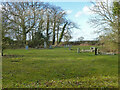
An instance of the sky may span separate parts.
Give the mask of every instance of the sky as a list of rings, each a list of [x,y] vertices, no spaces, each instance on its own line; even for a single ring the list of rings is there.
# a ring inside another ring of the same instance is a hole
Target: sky
[[[62,9],[66,11],[68,15],[67,16],[68,19],[76,23],[80,28],[81,29],[73,29],[72,32],[72,37],[74,37],[70,40],[73,41],[78,40],[79,37],[84,37],[84,40],[95,40],[96,37],[97,39],[98,35],[93,32],[95,31],[94,28],[90,27],[92,26],[88,24],[88,21],[91,16],[93,16],[93,14],[94,13],[90,12],[89,7],[90,7],[94,6],[89,2],[49,2],[53,5],[60,6]]]

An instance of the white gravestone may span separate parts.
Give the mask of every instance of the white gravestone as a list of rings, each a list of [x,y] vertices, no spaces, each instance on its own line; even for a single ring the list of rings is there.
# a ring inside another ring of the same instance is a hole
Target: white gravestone
[[[48,47],[47,46],[45,41],[44,44],[44,48]]]
[[[80,48],[77,48],[77,53],[80,53]]]

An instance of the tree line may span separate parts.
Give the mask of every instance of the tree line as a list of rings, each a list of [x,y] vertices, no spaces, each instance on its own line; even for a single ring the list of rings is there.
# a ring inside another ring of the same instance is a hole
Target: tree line
[[[54,45],[59,45],[64,37],[65,38],[66,36],[67,40],[70,40],[71,38],[71,32],[72,28],[77,28],[76,24],[66,18],[67,14],[64,10],[60,7],[55,6],[48,3],[40,2],[6,2],[2,3],[2,34],[3,44],[6,43],[10,43],[12,39],[13,40],[16,40],[19,46],[20,45],[23,47],[28,44],[32,46],[30,47],[34,47],[38,46],[43,45],[44,42],[46,42],[48,48],[51,40],[53,46]],[[27,39],[28,37],[28,41]]]

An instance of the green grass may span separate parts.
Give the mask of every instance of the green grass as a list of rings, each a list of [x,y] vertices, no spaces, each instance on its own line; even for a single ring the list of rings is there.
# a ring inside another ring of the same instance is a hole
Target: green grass
[[[0,56],[0,89],[2,89],[2,56]]]
[[[73,46],[73,50],[70,51],[68,48],[64,48],[44,49],[31,49],[27,50],[21,49],[8,49],[4,51],[4,55],[15,55],[17,56],[4,56],[2,62],[3,69],[2,73],[3,79],[2,83],[3,88],[79,88],[83,87],[88,88],[90,87],[95,88],[95,87],[102,88],[117,88],[118,86],[118,55],[99,55],[95,56],[94,53],[77,53],[77,49],[78,47],[86,49],[89,49],[89,46]]]

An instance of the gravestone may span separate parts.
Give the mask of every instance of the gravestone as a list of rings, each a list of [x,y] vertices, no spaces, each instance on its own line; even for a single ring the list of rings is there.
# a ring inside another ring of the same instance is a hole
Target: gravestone
[[[95,47],[90,47],[91,52],[94,52],[95,51]]]
[[[26,48],[27,51],[28,49],[28,45],[27,44],[25,48]]]
[[[67,49],[67,44],[66,47]]]
[[[44,44],[44,48],[48,47],[47,46],[45,41]]]
[[[77,53],[80,53],[80,48],[77,48]]]
[[[90,47],[90,49],[95,50],[95,47]]]
[[[69,50],[73,50],[71,49],[72,45],[69,45]]]
[[[71,47],[69,47],[69,50],[71,50]]]
[[[67,46],[70,47],[70,45]]]
[[[98,48],[95,48],[95,55],[98,55]]]
[[[52,49],[52,45],[50,45],[49,48]]]

